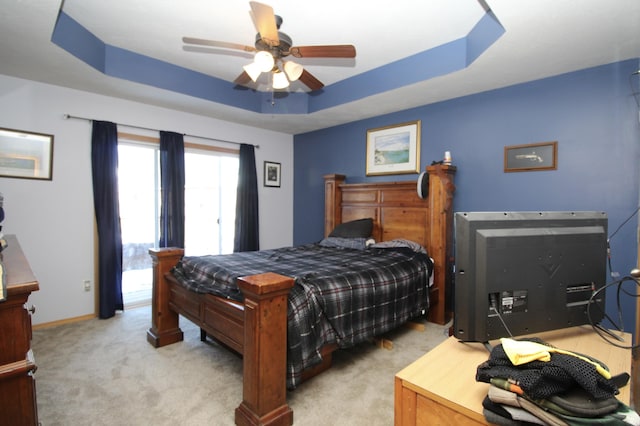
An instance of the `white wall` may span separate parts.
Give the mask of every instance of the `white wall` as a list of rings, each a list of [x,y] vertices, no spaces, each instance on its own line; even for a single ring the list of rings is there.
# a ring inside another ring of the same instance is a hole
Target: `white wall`
[[[37,308],[32,323],[39,324],[94,314],[95,308],[94,284],[90,293],[83,290],[83,280],[94,280],[96,263],[94,259],[94,220],[90,157],[91,122],[83,120],[65,119],[64,114],[227,140],[259,144],[260,148],[256,150],[256,164],[258,175],[261,249],[292,245],[293,236],[293,136],[133,102],[0,75],[0,127],[54,134],[53,167],[53,180],[49,181],[7,178],[0,177],[0,191],[4,196],[5,219],[2,225],[4,234],[16,234],[23,249],[40,284],[40,290],[32,295],[30,301]],[[263,164],[265,160],[282,163],[281,188],[271,188],[262,186]],[[121,131],[158,136],[158,134],[119,126]],[[193,139],[197,143],[212,143],[201,139]]]

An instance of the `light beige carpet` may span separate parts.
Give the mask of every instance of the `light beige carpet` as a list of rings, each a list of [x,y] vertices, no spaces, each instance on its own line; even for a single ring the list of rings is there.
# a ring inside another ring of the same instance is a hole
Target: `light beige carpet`
[[[36,380],[39,419],[43,426],[94,425],[234,425],[234,409],[242,400],[242,359],[213,342],[202,343],[199,338],[199,329],[181,317],[181,327],[185,334],[185,341],[157,349],[146,343],[146,331],[150,325],[150,307],[129,309],[108,320],[91,320],[34,331],[32,344],[37,365]],[[393,350],[381,349],[369,343],[335,353],[333,366],[330,370],[310,380],[288,394],[288,402],[294,412],[294,425],[393,425],[393,381],[396,373],[445,339],[448,327],[428,323],[425,332],[403,328],[388,335],[394,344]]]

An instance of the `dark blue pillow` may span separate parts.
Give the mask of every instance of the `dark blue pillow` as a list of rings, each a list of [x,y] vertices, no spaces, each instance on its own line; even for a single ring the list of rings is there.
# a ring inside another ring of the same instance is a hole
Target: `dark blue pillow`
[[[372,235],[373,225],[373,218],[367,218],[365,219],[360,219],[338,224],[329,235],[329,237],[354,238],[367,238]]]

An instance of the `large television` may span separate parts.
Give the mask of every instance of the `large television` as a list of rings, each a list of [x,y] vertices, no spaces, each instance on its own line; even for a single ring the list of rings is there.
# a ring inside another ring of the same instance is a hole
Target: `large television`
[[[607,250],[607,215],[602,212],[456,212],[454,217],[455,241],[454,335],[462,341],[487,342],[495,339],[600,322],[604,316],[604,290],[591,300],[595,290],[605,285]]]

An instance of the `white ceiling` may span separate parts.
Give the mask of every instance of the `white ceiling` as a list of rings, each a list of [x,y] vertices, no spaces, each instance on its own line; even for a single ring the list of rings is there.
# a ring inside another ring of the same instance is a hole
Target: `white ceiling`
[[[261,114],[105,75],[50,42],[61,0],[4,0],[0,12],[0,74],[4,74],[146,103],[292,134],[315,130],[356,120],[622,60],[640,57],[640,0],[485,0],[506,32],[466,69],[309,114]],[[356,60],[310,59],[300,61],[313,75],[328,85],[465,36],[485,13],[478,0],[370,0],[366,2],[338,0],[307,1],[291,0],[264,0],[285,20],[280,30],[291,36],[295,45],[354,44],[357,51]],[[62,8],[66,13],[105,43],[232,82],[252,57],[241,51],[195,52],[183,49],[182,37],[187,36],[252,45],[256,32],[250,17],[248,0],[65,0]]]

